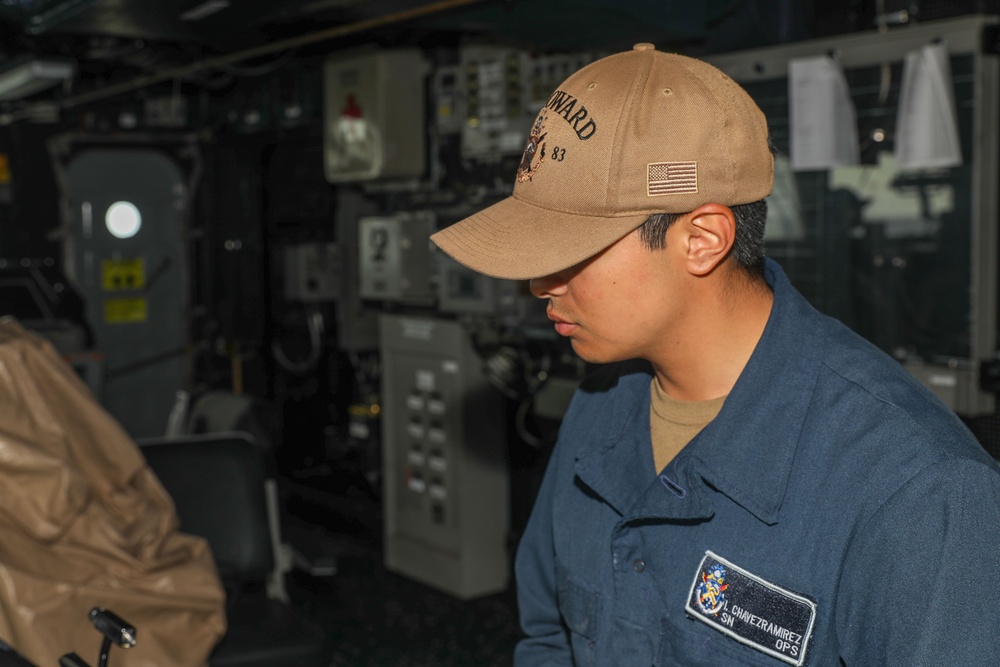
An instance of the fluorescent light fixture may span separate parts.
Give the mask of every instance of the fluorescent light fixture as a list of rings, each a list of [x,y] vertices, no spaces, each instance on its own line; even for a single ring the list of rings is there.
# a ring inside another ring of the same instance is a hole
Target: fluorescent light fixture
[[[198,21],[229,7],[230,3],[229,0],[208,0],[180,14],[180,19],[186,21]]]
[[[21,61],[7,68],[0,71],[0,100],[12,100],[24,98],[38,92],[57,85],[72,77],[75,72],[75,64],[64,60],[31,59],[26,61]]]

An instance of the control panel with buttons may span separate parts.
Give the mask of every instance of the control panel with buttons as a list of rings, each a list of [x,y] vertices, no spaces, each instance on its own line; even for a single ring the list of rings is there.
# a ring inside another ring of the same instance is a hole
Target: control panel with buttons
[[[380,345],[383,367],[382,373],[385,555],[386,567],[466,600],[505,589],[508,583],[508,559],[506,541],[509,524],[508,480],[503,397],[482,374],[482,364],[460,322],[387,314],[380,317]]]

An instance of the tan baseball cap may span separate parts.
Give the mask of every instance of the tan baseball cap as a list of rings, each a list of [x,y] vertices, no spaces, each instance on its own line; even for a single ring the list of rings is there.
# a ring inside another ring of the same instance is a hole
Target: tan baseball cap
[[[475,271],[498,278],[527,279],[553,274],[599,253],[642,224],[653,213],[687,213],[708,202],[732,206],[759,200],[770,194],[773,182],[773,162],[765,116],[745,91],[717,68],[697,59],[658,51],[643,42],[629,51],[602,58],[580,69],[561,84],[536,116],[511,196],[430,236],[445,253]]]

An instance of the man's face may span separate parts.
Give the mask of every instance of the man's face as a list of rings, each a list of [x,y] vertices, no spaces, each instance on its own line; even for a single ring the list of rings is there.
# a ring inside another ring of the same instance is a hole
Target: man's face
[[[672,344],[671,335],[683,319],[686,303],[678,288],[681,284],[671,248],[669,230],[666,250],[649,250],[640,242],[639,231],[635,230],[596,256],[558,273],[531,280],[530,287],[534,296],[549,300],[547,312],[558,333],[569,338],[576,353],[587,362],[606,363],[635,358],[654,359]]]

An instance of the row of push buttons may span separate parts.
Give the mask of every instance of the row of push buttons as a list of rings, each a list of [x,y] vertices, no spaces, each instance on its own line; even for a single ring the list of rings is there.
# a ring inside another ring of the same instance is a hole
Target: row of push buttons
[[[439,395],[433,394],[425,397],[422,393],[412,393],[406,398],[407,407],[412,411],[417,412],[421,412],[425,411],[430,414],[439,416],[445,414],[446,410],[446,404]]]
[[[448,462],[443,449],[447,442],[446,430],[440,419],[447,413],[447,407],[445,402],[437,391],[423,392],[415,390],[406,397],[406,406],[410,412],[410,420],[405,428],[411,444],[406,456],[407,466],[405,473],[406,488],[415,493],[424,494],[433,501],[430,506],[431,518],[435,523],[444,523],[445,510],[444,502],[449,494],[443,477],[448,467]],[[430,416],[429,424],[424,422]]]
[[[432,478],[429,482],[418,472],[407,471],[406,482],[407,488],[416,493],[422,493],[426,492],[428,496],[435,500],[445,500],[447,496],[447,491],[442,481],[436,478]]]
[[[444,472],[447,468],[447,461],[443,454],[440,450],[434,449],[428,454],[425,454],[422,448],[418,443],[412,446],[407,455],[407,462],[416,467],[422,467],[426,465],[430,470],[437,472]]]

